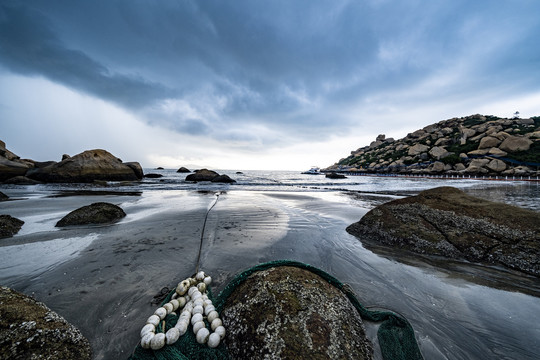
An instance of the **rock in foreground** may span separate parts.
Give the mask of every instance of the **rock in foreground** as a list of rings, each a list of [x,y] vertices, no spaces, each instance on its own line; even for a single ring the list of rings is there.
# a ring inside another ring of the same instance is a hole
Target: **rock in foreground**
[[[10,237],[18,233],[24,223],[24,221],[13,217],[9,215],[0,215],[0,238]]]
[[[419,195],[392,201],[377,207],[366,214],[360,221],[349,226],[346,230],[364,241],[378,243],[401,248],[423,254],[429,254],[476,262],[501,265],[540,277],[540,213],[505,204],[492,202],[470,196],[455,188],[449,187],[440,187],[421,192]]]
[[[265,358],[278,359],[372,359],[372,346],[366,339],[361,316],[343,293],[323,279],[309,271],[295,267],[283,266],[254,273],[247,278],[228,299],[222,312],[222,319],[227,329],[226,342],[232,359],[261,359]]]
[[[42,303],[6,287],[0,287],[0,359],[48,359],[52,360],[75,359],[91,359],[91,350],[88,340],[72,325]]]
[[[126,216],[125,212],[119,207],[113,204],[101,202],[85,206],[71,212],[62,218],[56,225],[57,227],[61,227],[73,225],[102,224],[113,223]]]

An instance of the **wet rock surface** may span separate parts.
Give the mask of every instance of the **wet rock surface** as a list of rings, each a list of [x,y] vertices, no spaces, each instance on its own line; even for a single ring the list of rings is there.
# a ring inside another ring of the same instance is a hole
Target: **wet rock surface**
[[[212,179],[211,181],[215,183],[235,183],[236,181],[228,176],[229,175],[222,174]]]
[[[69,359],[91,359],[91,350],[88,340],[82,335],[80,331],[42,303],[25,295],[6,287],[0,287],[0,359],[23,359],[27,360],[40,359],[60,360]]]
[[[71,212],[58,221],[56,225],[57,227],[61,227],[75,225],[98,224],[106,224],[115,222],[126,216],[125,212],[119,207],[113,204],[102,202],[100,202],[85,206]]]
[[[192,181],[196,182],[203,181],[211,181],[216,177],[220,175],[216,172],[211,170],[206,169],[196,170],[193,174],[188,175],[185,180],[188,181]]]
[[[229,298],[222,312],[222,319],[227,329],[226,342],[230,355],[234,359],[372,359],[372,346],[366,338],[362,320],[358,312],[343,293],[323,279],[309,271],[295,267],[282,266],[254,273],[241,284]]]
[[[418,195],[385,203],[368,212],[360,221],[349,226],[347,231],[367,243],[382,244],[424,254],[434,255],[480,263],[500,265],[540,277],[540,213],[505,204],[492,202],[470,196],[455,188],[449,187],[441,187],[423,191]]]
[[[191,174],[186,176],[185,181],[194,181],[192,182],[208,181],[220,183],[232,183],[237,182],[232,179],[226,174],[221,175],[216,172],[212,170],[204,169],[200,169]]]
[[[18,233],[24,223],[25,222],[9,215],[0,215],[0,238],[10,237]]]
[[[97,180],[112,181],[129,181],[140,180],[142,177],[142,170],[138,163],[124,163],[119,159],[107,151],[99,149],[85,151],[72,157],[66,158],[60,162],[49,166],[30,169],[25,175],[32,179],[43,182],[77,183],[92,182]]]

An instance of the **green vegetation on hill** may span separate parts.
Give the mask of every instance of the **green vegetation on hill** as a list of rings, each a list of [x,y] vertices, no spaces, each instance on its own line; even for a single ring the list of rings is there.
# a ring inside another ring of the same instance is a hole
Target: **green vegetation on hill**
[[[522,162],[536,163],[540,164],[540,142],[536,140],[531,146],[529,150],[525,151],[515,152],[507,156],[509,158]]]

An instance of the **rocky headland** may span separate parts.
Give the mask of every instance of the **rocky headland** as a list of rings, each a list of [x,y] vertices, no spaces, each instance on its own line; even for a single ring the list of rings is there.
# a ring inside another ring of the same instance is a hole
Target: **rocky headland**
[[[513,118],[499,118],[494,116],[472,115],[466,117],[444,120],[415,131],[398,141],[380,134],[369,146],[365,146],[351,152],[349,156],[322,171],[340,171],[378,173],[470,175],[521,176],[540,176],[540,116],[527,119]]]
[[[0,182],[19,184],[32,184],[40,182],[49,183],[87,183],[97,181],[135,181],[143,178],[143,171],[141,165],[137,162],[124,162],[105,150],[100,149],[88,150],[74,156],[64,155],[61,161],[38,162],[30,159],[22,159],[7,149],[4,142],[0,140]]]
[[[347,228],[348,232],[356,236],[367,245],[380,244],[419,253],[506,267],[540,277],[540,213],[501,203],[493,202],[470,196],[455,188],[449,187],[441,187],[424,191],[417,195],[388,202],[373,209],[358,221]]]

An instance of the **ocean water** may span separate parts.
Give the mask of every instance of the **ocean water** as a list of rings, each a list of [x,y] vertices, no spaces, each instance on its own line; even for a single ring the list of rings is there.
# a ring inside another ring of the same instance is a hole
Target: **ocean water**
[[[394,197],[398,197],[412,195],[424,190],[441,186],[451,186],[461,189],[471,195],[494,201],[506,203],[540,211],[540,181],[502,181],[467,179],[439,179],[415,177],[357,176],[349,176],[345,179],[330,179],[322,175],[308,175],[292,171],[253,171],[219,170],[219,174],[227,174],[237,182],[233,184],[220,184],[207,182],[195,183],[185,181],[187,174],[183,173],[177,173],[175,169],[158,170],[154,169],[144,169],[145,174],[154,173],[164,175],[160,178],[145,178],[140,182],[135,182],[131,184],[112,182],[106,187],[92,184],[48,184],[32,186],[34,196],[50,196],[51,191],[105,191],[128,192],[179,190],[212,191],[245,191],[318,192],[346,192],[362,194],[364,199],[368,199],[370,195],[381,200],[389,200]],[[373,207],[382,201],[366,202],[362,206]],[[11,185],[2,185],[7,188]]]

